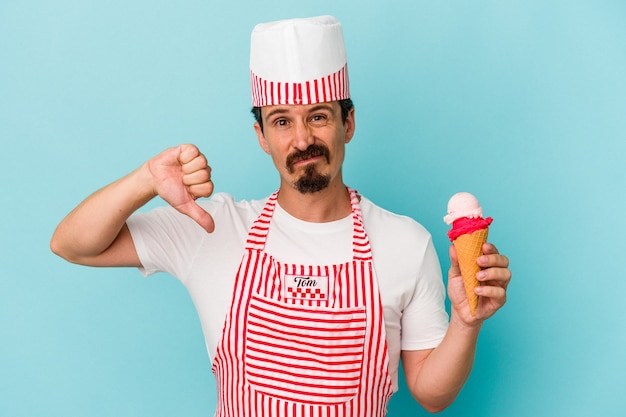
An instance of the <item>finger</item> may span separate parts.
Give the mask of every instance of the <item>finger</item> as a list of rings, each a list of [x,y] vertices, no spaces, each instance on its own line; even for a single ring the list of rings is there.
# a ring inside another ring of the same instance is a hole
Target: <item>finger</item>
[[[183,165],[187,164],[195,158],[202,154],[196,146],[192,144],[181,144],[178,148],[179,152],[178,157],[178,161]]]
[[[187,174],[183,174],[182,179],[183,185],[190,186],[194,185],[207,183],[211,181],[211,177],[208,170],[199,170]]]
[[[196,171],[203,170],[207,170],[210,174],[211,170],[206,158],[203,154],[197,156],[181,165],[184,174],[192,173]]]
[[[493,300],[502,305],[506,302],[506,289],[498,286],[490,286],[482,285],[475,288],[475,293],[481,297],[489,298]]]
[[[477,263],[481,268],[496,267],[507,268],[509,265],[509,259],[504,255],[497,253],[493,254],[484,254],[477,258]]]
[[[484,254],[495,254],[499,253],[499,252],[495,245],[492,244],[487,242],[482,245],[482,250]]]
[[[212,216],[198,205],[195,201],[191,201],[178,208],[180,212],[190,217],[204,229],[209,233],[213,232],[215,228],[214,220]]]
[[[506,268],[490,268],[479,271],[476,276],[479,281],[484,284],[488,285],[491,283],[496,284],[505,288],[507,287],[511,279],[511,271]]]
[[[213,194],[214,188],[214,183],[210,180],[200,184],[193,184],[188,187],[188,191],[193,197],[197,198],[204,197],[208,197]]]

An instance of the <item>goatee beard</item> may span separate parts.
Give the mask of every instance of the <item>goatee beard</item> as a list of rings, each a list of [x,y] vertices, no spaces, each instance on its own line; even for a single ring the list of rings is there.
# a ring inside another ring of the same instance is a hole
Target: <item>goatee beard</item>
[[[294,183],[296,189],[302,193],[314,193],[325,189],[330,184],[330,176],[321,174],[316,171],[316,164],[313,163],[305,167],[305,174]],[[294,165],[296,162],[319,156],[323,156],[329,164],[330,160],[330,152],[326,146],[319,144],[313,144],[303,151],[297,151],[287,157],[286,166],[289,172],[293,174],[295,172]]]
[[[298,191],[303,194],[310,193],[314,193],[322,190],[328,187],[330,180],[330,176],[321,174],[317,172],[314,165],[306,166],[305,174],[295,182],[295,186]]]

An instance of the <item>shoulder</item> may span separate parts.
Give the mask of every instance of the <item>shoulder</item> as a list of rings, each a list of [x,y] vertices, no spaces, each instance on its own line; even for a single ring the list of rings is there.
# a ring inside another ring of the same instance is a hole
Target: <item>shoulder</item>
[[[407,275],[412,276],[411,282],[431,258],[436,257],[430,232],[421,224],[411,217],[394,213],[380,207],[363,197],[361,204],[364,226],[369,237],[375,264],[378,272],[386,280],[408,283],[404,280]]]
[[[431,234],[424,226],[411,217],[394,213],[381,207],[364,197],[362,197],[361,203],[364,225],[368,234],[377,239],[389,239],[396,240],[400,239],[402,243],[407,244],[413,247],[425,245],[431,240]]]
[[[202,208],[213,216],[215,223],[217,233],[221,229],[228,232],[237,232],[241,233],[246,232],[251,225],[261,212],[267,199],[257,200],[237,200],[230,194],[222,192],[214,194],[210,199],[203,200],[199,200],[198,203]]]
[[[220,192],[215,194],[208,199],[204,200],[198,200],[198,204],[208,212],[226,212],[241,216],[252,215],[258,215],[263,208],[266,201],[266,199],[258,200],[236,200],[235,197],[228,193]]]
[[[226,224],[237,227],[251,224],[262,210],[265,200],[244,200],[236,201],[234,197],[228,193],[220,192],[207,199],[197,200],[198,205],[214,217],[217,227],[220,222],[222,226]],[[168,205],[163,205],[144,212],[137,212],[133,214],[127,223],[131,224],[134,230],[141,228],[162,228],[180,232],[184,231],[191,234],[195,232],[204,237],[203,230],[190,218]]]

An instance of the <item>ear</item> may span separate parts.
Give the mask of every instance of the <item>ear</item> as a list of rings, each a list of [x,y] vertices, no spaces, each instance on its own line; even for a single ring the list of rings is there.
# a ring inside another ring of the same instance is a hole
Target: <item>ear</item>
[[[345,143],[349,143],[353,137],[355,132],[356,125],[355,120],[355,110],[353,107],[349,112],[345,122],[344,125],[346,131],[345,136]]]
[[[254,128],[259,144],[264,151],[265,153],[270,154],[270,150],[266,140],[264,136],[264,134],[259,123],[255,121],[254,126]]]

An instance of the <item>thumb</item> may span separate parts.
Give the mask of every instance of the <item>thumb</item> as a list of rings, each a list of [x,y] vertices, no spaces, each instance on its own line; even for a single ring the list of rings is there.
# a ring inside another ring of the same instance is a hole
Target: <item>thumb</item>
[[[464,304],[469,308],[467,305],[467,297],[461,273],[455,248],[453,244],[450,247],[449,252],[451,263],[448,273],[448,295],[453,308],[461,308],[460,306]]]
[[[190,201],[185,204],[178,207],[178,211],[186,215],[191,218],[197,223],[205,230],[209,233],[213,232],[215,228],[214,220],[212,216],[202,208],[194,201]]]
[[[461,275],[461,273],[455,248],[453,243],[449,249],[449,253],[451,264],[448,274],[448,278]]]

